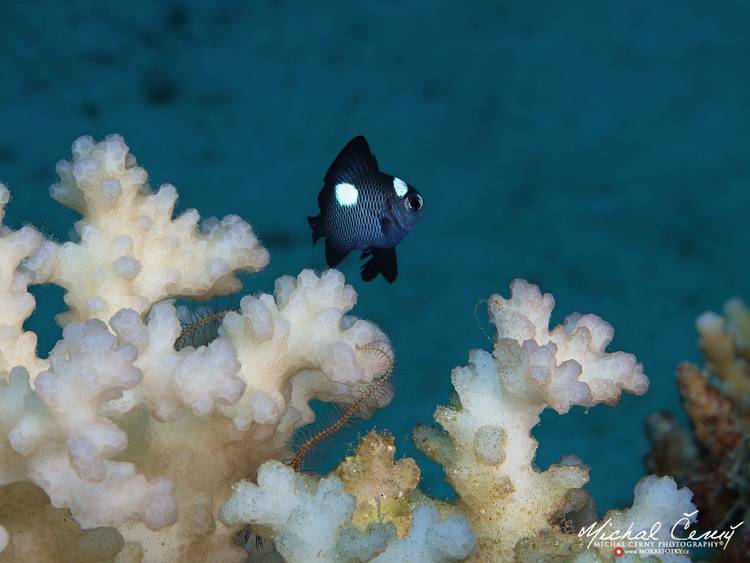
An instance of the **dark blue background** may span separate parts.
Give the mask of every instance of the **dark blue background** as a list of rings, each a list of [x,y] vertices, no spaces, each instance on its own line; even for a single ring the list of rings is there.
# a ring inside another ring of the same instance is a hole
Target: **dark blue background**
[[[657,408],[678,408],[672,373],[680,359],[698,359],[693,322],[698,314],[748,290],[748,155],[750,54],[750,4],[743,2],[368,2],[19,2],[0,2],[0,177],[14,193],[7,220],[15,226],[28,221],[61,240],[76,217],[46,196],[57,159],[68,157],[70,143],[80,134],[122,133],[156,185],[169,181],[179,188],[181,208],[197,207],[203,216],[238,213],[251,222],[272,255],[271,267],[246,282],[248,292],[269,291],[276,276],[323,265],[321,247],[311,249],[306,216],[314,213],[322,175],[339,148],[356,133],[366,134],[384,168],[417,186],[427,200],[422,224],[399,246],[400,276],[395,285],[361,283],[353,257],[342,268],[361,295],[356,313],[379,323],[392,338],[398,354],[396,399],[374,422],[393,431],[401,454],[416,455],[407,437],[413,425],[430,421],[434,405],[448,400],[450,368],[465,362],[469,348],[489,346],[473,317],[476,300],[506,289],[512,277],[526,277],[557,297],[556,321],[572,310],[596,313],[613,323],[617,332],[613,348],[637,353],[653,383],[646,397],[628,397],[615,409],[602,406],[561,417],[547,412],[538,430],[541,467],[574,452],[593,467],[591,488],[601,508],[630,503],[633,483],[643,474],[643,418]],[[59,290],[35,289],[41,304],[30,325],[41,331],[41,348],[46,351],[57,337],[48,316],[63,307]],[[424,463],[426,491],[445,493],[437,467]],[[343,446],[331,451],[329,466],[343,451]]]

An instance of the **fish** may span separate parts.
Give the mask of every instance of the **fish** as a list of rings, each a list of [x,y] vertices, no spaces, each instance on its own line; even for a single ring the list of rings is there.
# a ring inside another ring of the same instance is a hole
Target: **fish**
[[[367,260],[360,268],[361,277],[366,283],[381,275],[390,283],[394,283],[398,273],[396,246],[418,223],[422,213],[424,203],[421,194],[410,184],[399,178],[381,171],[365,137],[360,134],[347,143],[331,164],[324,177],[324,184],[318,196],[319,215],[307,218],[312,231],[313,246],[320,238],[325,238],[325,259],[329,268],[337,267],[352,250],[362,250],[360,260]]]

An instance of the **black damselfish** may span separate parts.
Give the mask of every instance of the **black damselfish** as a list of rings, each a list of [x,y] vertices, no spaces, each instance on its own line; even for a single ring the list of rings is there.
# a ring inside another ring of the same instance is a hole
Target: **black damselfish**
[[[307,218],[312,229],[313,245],[321,236],[326,238],[325,256],[328,267],[335,267],[354,249],[362,250],[361,259],[370,258],[361,268],[362,280],[370,281],[380,273],[391,284],[397,276],[397,263],[395,247],[417,224],[423,208],[423,199],[417,190],[397,177],[381,172],[365,138],[360,135],[351,140],[341,151],[328,169],[324,179],[324,185],[318,196],[320,215]]]

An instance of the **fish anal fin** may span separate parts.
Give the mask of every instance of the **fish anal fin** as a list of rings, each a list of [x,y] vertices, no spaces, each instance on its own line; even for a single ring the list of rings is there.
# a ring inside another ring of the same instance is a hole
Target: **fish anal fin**
[[[362,252],[360,259],[362,260],[370,258],[369,260],[363,264],[360,269],[362,278],[366,283],[372,280],[377,276],[379,272],[376,261],[374,257],[372,257],[372,250],[366,250]]]
[[[333,268],[335,267],[349,254],[350,250],[338,247],[331,242],[330,238],[327,238],[325,244],[325,256],[328,267]]]
[[[387,248],[374,248],[364,251],[361,256],[361,259],[370,258],[367,262],[361,266],[361,276],[364,281],[371,281],[380,273],[389,283],[393,283],[397,276],[398,271],[395,247]]]
[[[360,135],[350,141],[340,152],[329,168],[324,178],[325,185],[334,185],[342,182],[353,183],[355,179],[361,176],[375,173],[379,170],[377,161],[370,148],[364,136]]]
[[[377,261],[381,273],[386,280],[390,283],[394,282],[398,274],[396,251],[395,247],[389,247],[391,248],[375,249],[373,254]]]

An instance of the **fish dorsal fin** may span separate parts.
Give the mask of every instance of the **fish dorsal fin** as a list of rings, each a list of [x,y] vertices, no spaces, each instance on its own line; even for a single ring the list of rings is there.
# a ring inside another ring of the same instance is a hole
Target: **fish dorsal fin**
[[[377,161],[370,148],[364,136],[360,135],[350,141],[340,152],[329,168],[325,176],[324,181],[326,185],[332,185],[344,182],[351,183],[357,178],[363,175],[376,173],[379,170]]]

